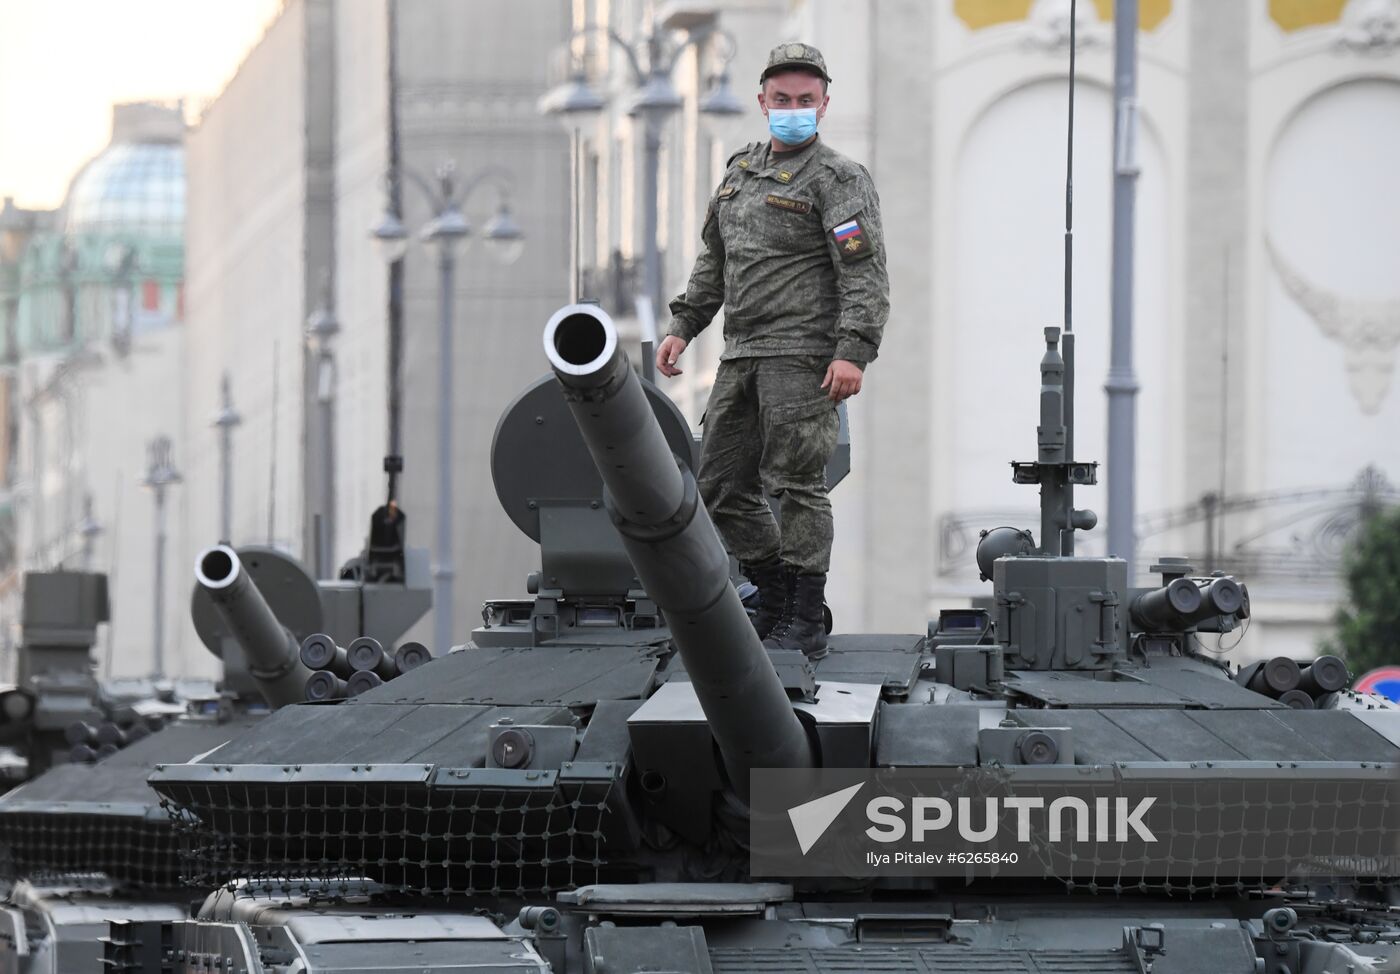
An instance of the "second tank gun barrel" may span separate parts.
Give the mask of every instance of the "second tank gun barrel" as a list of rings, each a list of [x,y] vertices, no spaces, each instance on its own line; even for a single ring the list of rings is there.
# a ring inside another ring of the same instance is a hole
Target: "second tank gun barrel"
[[[555,313],[544,331],[545,350],[589,453],[604,483],[609,512],[647,595],[661,608],[722,757],[730,782],[741,795],[748,795],[750,771],[755,768],[808,767],[815,763],[811,744],[729,578],[729,557],[697,493],[694,477],[673,455],[642,386],[620,345],[612,320],[595,305],[570,305]]]
[[[278,620],[232,548],[225,545],[217,545],[201,552],[196,561],[196,581],[208,595],[230,633],[243,650],[250,672],[273,707],[299,702],[304,699],[304,689],[311,672],[300,661],[298,640]]]

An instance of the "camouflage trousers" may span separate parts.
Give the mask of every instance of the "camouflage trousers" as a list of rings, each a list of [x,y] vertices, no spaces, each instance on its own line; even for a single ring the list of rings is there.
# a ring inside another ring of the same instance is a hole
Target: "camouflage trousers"
[[[704,433],[697,481],[702,498],[729,551],[742,562],[761,563],[777,556],[803,573],[827,573],[834,530],[824,470],[837,442],[839,420],[835,405],[820,386],[830,361],[829,356],[742,357],[720,362],[704,418]],[[779,498],[780,528],[765,494]]]

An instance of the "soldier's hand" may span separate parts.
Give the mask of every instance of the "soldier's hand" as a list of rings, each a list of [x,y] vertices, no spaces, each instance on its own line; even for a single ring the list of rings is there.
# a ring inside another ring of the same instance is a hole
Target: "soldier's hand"
[[[666,337],[657,348],[656,355],[656,368],[663,375],[670,377],[683,374],[683,370],[676,368],[675,364],[687,346],[687,341],[677,336],[672,335]]]
[[[835,359],[829,366],[820,388],[828,389],[828,398],[838,403],[859,393],[861,389],[863,374],[860,368],[850,361],[839,359]]]

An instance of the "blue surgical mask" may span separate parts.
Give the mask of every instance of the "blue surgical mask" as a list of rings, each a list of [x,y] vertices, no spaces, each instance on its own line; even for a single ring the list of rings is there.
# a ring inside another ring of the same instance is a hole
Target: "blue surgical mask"
[[[797,109],[769,109],[768,114],[769,128],[773,137],[786,145],[798,145],[804,143],[816,133],[818,122],[816,108],[799,108]]]

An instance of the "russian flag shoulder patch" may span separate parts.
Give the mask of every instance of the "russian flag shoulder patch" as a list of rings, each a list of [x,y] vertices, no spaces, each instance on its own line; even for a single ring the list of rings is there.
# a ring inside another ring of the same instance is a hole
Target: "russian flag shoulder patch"
[[[858,218],[854,218],[831,229],[830,232],[839,254],[845,261],[853,260],[866,256],[871,250],[864,228]]]

